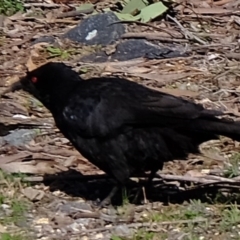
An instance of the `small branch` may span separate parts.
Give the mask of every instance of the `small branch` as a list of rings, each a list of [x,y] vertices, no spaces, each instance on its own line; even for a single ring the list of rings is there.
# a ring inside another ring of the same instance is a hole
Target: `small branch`
[[[83,15],[87,14],[91,14],[94,10],[94,7],[92,7],[88,9],[76,10],[67,12],[59,14],[57,17],[58,18],[63,18],[74,17]]]
[[[195,223],[206,222],[207,220],[208,219],[200,218],[195,218],[197,219],[189,220],[184,220],[172,221],[168,221],[156,223],[146,222],[148,223],[135,223],[127,224],[126,226],[130,228],[149,228],[147,229],[151,231],[154,232],[168,231],[161,226],[176,224],[182,224]],[[112,230],[118,227],[120,225],[115,225],[117,226],[104,227],[86,230],[85,231],[81,231],[80,235],[82,236],[91,233],[96,232],[100,232]]]
[[[226,178],[218,176],[208,175],[205,177],[210,180],[212,179],[213,180],[220,182],[225,182],[234,183],[238,183],[239,181],[240,180]]]
[[[231,59],[240,60],[240,54],[239,53],[231,52],[226,52],[225,54],[226,58]]]
[[[26,8],[37,7],[52,8],[59,8],[59,4],[53,4],[55,3],[50,4],[46,3],[25,3],[24,6]]]
[[[62,180],[77,180],[86,181],[98,179],[106,180],[110,178],[108,176],[104,174],[100,175],[82,175],[77,173],[73,173],[70,175],[71,174],[65,175],[61,175],[55,174],[57,175],[39,176],[25,177],[21,180],[24,182],[36,182],[49,181],[53,181],[61,179]]]
[[[150,40],[159,40],[163,42],[174,42],[187,43],[188,41],[184,39],[180,39],[172,38],[163,37],[161,33],[139,33],[129,32],[124,34],[120,37],[125,38],[144,38]]]
[[[23,44],[27,42],[32,39],[33,36],[36,35],[36,32],[35,32],[31,34],[26,36],[23,40],[18,41],[14,42],[14,41],[11,43],[3,46],[0,50],[7,49],[8,49],[14,46],[18,46]]]
[[[177,24],[187,40],[189,37],[191,40],[195,40],[200,43],[204,45],[207,43],[196,36],[192,33],[188,31],[188,30],[184,28],[182,24],[175,18],[174,18],[169,15],[166,16],[169,18]]]
[[[168,29],[161,27],[156,26],[151,24],[138,21],[124,20],[125,21],[120,21],[114,22],[109,24],[109,26],[115,24],[121,24],[125,23],[134,24],[134,23],[140,25],[152,28],[158,30],[158,31],[167,33],[167,36],[171,35],[170,36],[175,38],[179,38],[183,35],[173,30]]]
[[[111,216],[97,211],[98,212],[81,212],[80,213],[78,209],[77,212],[71,216],[70,217],[74,218],[72,219],[87,218],[91,218],[100,219],[108,222],[117,223],[126,223],[133,218],[125,218],[125,219],[120,217],[116,215]]]
[[[195,177],[183,176],[177,175],[163,174],[159,174],[159,175],[163,180],[174,181],[179,181],[192,182],[204,184],[207,183],[212,183],[217,182],[213,180],[209,180],[205,178],[201,177]]]
[[[222,177],[210,175],[207,175],[203,177],[193,177],[177,175],[163,174],[159,174],[152,180],[155,181],[159,181],[159,179],[162,179],[167,181],[171,181],[192,182],[200,184],[218,184],[222,183],[235,184],[240,184],[239,179],[239,178],[234,179],[230,179]],[[60,175],[55,175],[44,177],[39,176],[27,177],[24,178],[23,181],[36,182],[42,181],[45,180],[52,180],[61,179],[59,178],[66,180],[82,180],[86,181],[96,179],[100,179],[105,180],[110,179],[106,174],[96,175],[82,175],[75,173],[77,174],[72,173],[74,174],[63,175],[59,176]],[[146,175],[142,174],[134,177],[146,177]],[[134,178],[129,178],[132,179]]]

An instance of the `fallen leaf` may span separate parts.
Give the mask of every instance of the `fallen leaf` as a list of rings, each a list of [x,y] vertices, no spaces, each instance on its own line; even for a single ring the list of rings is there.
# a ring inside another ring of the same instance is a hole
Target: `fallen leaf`
[[[29,72],[30,71],[31,71],[37,68],[37,67],[33,62],[31,57],[29,57],[28,62],[27,60],[26,66]]]
[[[148,22],[160,16],[169,9],[161,2],[157,2],[157,3],[152,4],[142,9],[140,14],[141,22],[147,23]]]
[[[194,98],[198,96],[200,94],[197,92],[195,92],[187,90],[173,89],[171,89],[161,88],[160,91],[170,94],[175,96],[180,97],[184,96]]]
[[[119,20],[124,21],[136,21],[140,19],[140,15],[134,16],[130,14],[126,13],[128,14],[114,12],[114,13],[118,18]]]
[[[26,158],[31,156],[31,154],[29,153],[22,152],[12,155],[8,156],[0,157],[0,163],[1,163],[0,165],[4,164],[8,164],[9,163],[18,161],[19,162]]]
[[[76,10],[79,11],[84,11],[87,10],[85,11],[91,10],[94,6],[94,5],[90,3],[85,3],[87,4],[82,4],[78,7],[76,7]]]
[[[28,187],[24,189],[23,188],[22,192],[29,200],[33,201],[37,201],[41,200],[44,196],[45,195],[44,191],[35,189],[31,187]]]
[[[130,74],[139,73],[139,74],[148,73],[152,70],[146,67],[139,67],[133,66],[135,67],[129,67],[127,68],[125,67],[120,68],[116,67],[118,66],[114,67],[110,65],[108,66],[104,69],[104,73],[107,72],[113,73],[117,73],[121,72]]]
[[[33,221],[35,225],[39,224],[43,225],[41,224],[45,224],[49,225],[50,223],[49,219],[47,218],[41,218],[37,219],[33,220]]]
[[[0,224],[0,233],[4,233],[7,232],[7,227],[3,226],[4,225]]]
[[[186,173],[184,176],[195,177],[203,177],[207,175],[203,173],[196,170],[190,170],[187,172]]]
[[[187,73],[169,73],[165,74],[157,72],[155,73],[140,74],[136,73],[135,75],[135,73],[132,75],[140,77],[144,79],[147,79],[156,81],[160,83],[161,82],[164,86],[166,83],[170,84],[170,83],[175,81],[178,80],[189,77],[190,75],[191,77],[197,74]]]
[[[59,172],[60,171],[55,168],[53,168],[54,164],[53,162],[49,161],[43,161],[36,164],[36,162],[34,161],[31,161],[27,162],[13,162],[6,164],[0,164],[0,168],[4,171],[10,173],[22,173],[41,174],[54,174],[57,172]]]
[[[116,16],[121,20],[126,21],[133,21],[142,20],[140,21],[146,23],[160,16],[166,11],[169,9],[161,2],[158,2],[150,5],[148,6],[145,5],[145,7],[140,5],[140,7],[138,6],[139,2],[139,0],[136,0],[136,4],[135,5],[135,0],[133,0],[129,3],[134,2],[133,6],[129,7],[129,9],[125,10],[120,13],[116,13],[115,11]],[[134,14],[139,10],[141,10],[139,14],[135,15]]]
[[[126,14],[133,14],[134,16],[134,13],[138,13],[139,11],[147,6],[146,2],[142,0],[130,0],[125,6],[121,12],[121,13]]]
[[[184,8],[184,13],[195,14],[211,14],[215,15],[214,14],[218,15],[223,14],[230,14],[234,15],[234,11],[229,9],[225,9],[220,7],[217,7],[213,8],[195,8],[187,9],[189,8]]]
[[[18,81],[19,80],[19,76],[17,75],[13,75],[8,77],[3,81],[1,81],[0,86],[0,87],[5,86],[9,86]]]
[[[54,216],[55,217],[51,220],[60,228],[63,227],[67,225],[69,225],[73,223],[73,219],[70,217],[63,214],[60,215],[58,212],[58,215]]]

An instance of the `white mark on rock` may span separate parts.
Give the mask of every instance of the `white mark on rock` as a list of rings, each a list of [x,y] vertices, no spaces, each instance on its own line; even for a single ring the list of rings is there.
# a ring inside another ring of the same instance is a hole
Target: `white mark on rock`
[[[20,114],[16,114],[12,116],[14,118],[27,119],[31,118],[30,117]]]
[[[89,41],[88,40],[94,39],[92,38],[96,37],[97,34],[97,30],[95,28],[93,31],[89,32],[85,39],[85,40]]]

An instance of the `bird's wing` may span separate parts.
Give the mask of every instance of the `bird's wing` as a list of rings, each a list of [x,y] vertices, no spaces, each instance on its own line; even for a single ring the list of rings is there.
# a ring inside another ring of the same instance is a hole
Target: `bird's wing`
[[[102,98],[98,96],[87,96],[85,97],[77,95],[70,98],[68,103],[63,110],[63,114],[64,124],[72,130],[77,131],[81,135],[87,138],[96,137],[96,136],[103,137],[113,134],[126,123],[133,118],[131,111],[125,108],[115,101],[108,98]]]
[[[183,124],[186,124],[193,119],[201,117],[211,118],[220,113],[216,112],[217,111],[206,110],[201,106],[189,101],[163,93],[144,88],[140,85],[140,89],[133,89],[131,90],[121,89],[117,91],[109,90],[103,93],[90,96],[73,95],[64,109],[63,114],[64,120],[68,127],[78,132],[86,137],[91,137],[98,136],[105,137],[111,134],[117,133],[122,129],[129,127],[147,127],[151,126],[164,127],[172,127]]]
[[[195,119],[201,117],[211,118],[218,115],[222,115],[222,112],[211,110],[204,109],[202,105],[196,104],[195,103],[184,99],[160,92],[155,91],[150,93],[142,100],[139,99],[139,104],[136,111],[137,113],[142,115],[143,119],[148,116],[144,114],[147,113],[154,118],[152,119],[160,117],[168,119],[169,118],[174,118],[180,121],[182,119]],[[148,120],[151,121],[151,119]]]

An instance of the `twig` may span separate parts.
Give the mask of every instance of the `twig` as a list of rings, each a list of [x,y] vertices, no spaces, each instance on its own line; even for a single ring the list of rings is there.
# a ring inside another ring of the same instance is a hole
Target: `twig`
[[[194,177],[184,176],[174,175],[162,174],[158,174],[163,180],[174,181],[182,181],[199,183],[206,184],[210,184],[227,183],[231,183],[239,185],[240,184],[239,179],[230,179],[222,177],[210,175],[207,175],[203,177]]]
[[[138,58],[131,60],[124,61],[112,62],[95,63],[91,63],[81,62],[78,60],[81,58],[77,57],[70,62],[69,63],[74,63],[81,66],[79,67],[82,68],[84,66],[90,66],[94,67],[98,66],[98,67],[115,66],[121,66],[119,67],[128,66],[134,66],[140,64],[144,62],[146,62],[146,60],[142,58]],[[79,70],[77,67],[76,70]],[[67,63],[69,62],[65,62]]]
[[[224,44],[220,43],[216,43],[212,44],[209,44],[197,46],[192,47],[191,49],[194,50],[198,50],[205,49],[205,48],[209,50],[209,48],[214,48],[219,47],[223,48],[224,47],[229,47],[233,45],[237,45],[239,43],[228,43]]]
[[[192,187],[186,190],[181,192],[181,194],[188,193],[191,191],[198,190],[198,191],[202,189],[224,189],[231,190],[229,189],[236,190],[237,190],[238,193],[240,188],[240,185],[238,181],[232,184],[231,182],[219,181],[218,182],[202,184],[202,185]]]
[[[190,38],[191,40],[195,40],[200,43],[204,45],[207,43],[196,36],[192,33],[188,31],[188,30],[184,28],[182,24],[175,18],[174,18],[169,15],[166,16],[169,18],[177,24],[183,33],[186,39]]]
[[[239,180],[226,178],[218,176],[209,175],[205,176],[208,178],[206,179],[212,180],[210,179],[220,182],[224,182],[235,183],[239,182]]]
[[[26,8],[37,7],[52,8],[59,8],[59,4],[53,4],[55,3],[50,4],[46,3],[25,3],[24,6]]]
[[[94,7],[90,7],[92,8],[86,9],[76,10],[63,13],[60,14],[56,17],[59,18],[63,18],[74,17],[78,16],[92,13],[94,11]]]
[[[38,176],[26,177],[22,178],[22,181],[25,182],[36,182],[49,181],[53,181],[58,179],[71,180],[83,180],[87,181],[91,180],[100,179],[106,180],[109,177],[103,174],[101,175],[84,175],[71,173],[73,174],[69,175],[56,175],[42,176]]]
[[[164,28],[152,25],[151,24],[138,21],[125,20],[123,21],[117,21],[109,24],[108,26],[115,24],[124,23],[131,23],[129,24],[133,23],[144,26],[150,27],[154,29],[158,30],[162,32],[162,31],[173,37],[178,38],[182,37],[179,35],[182,35],[177,32],[175,33],[171,32],[173,31],[165,28]]]
[[[79,209],[76,209],[77,212],[71,216],[70,217],[74,218],[72,219],[87,218],[91,218],[100,219],[108,222],[117,223],[125,223],[129,222],[132,218],[121,218],[120,216],[114,215],[108,215],[98,211],[92,212],[79,212]],[[82,211],[81,209],[80,211]]]
[[[240,54],[239,53],[231,52],[228,53],[227,51],[225,54],[226,58],[231,59],[240,60]]]
[[[193,8],[191,9],[184,9],[184,13],[187,14],[194,12],[196,14],[208,15],[212,15],[217,16],[215,15],[221,16],[238,15],[239,15],[239,10],[233,11],[232,9],[216,8]],[[189,14],[188,16],[190,16]]]
[[[156,223],[147,222],[145,223],[135,223],[127,224],[127,227],[132,228],[149,228],[150,231],[155,232],[165,231],[166,232],[167,230],[162,228],[161,226],[174,224],[179,224],[196,223],[205,222],[208,220],[204,218],[195,218],[197,219],[189,220],[184,220],[172,221],[168,221]],[[104,227],[92,229],[81,231],[80,236],[85,235],[94,232],[100,232],[112,230],[118,227],[120,225],[115,225],[117,226]]]
[[[40,146],[35,147],[31,147],[26,145],[26,146],[21,147],[21,149],[30,151],[30,152],[34,153],[38,153],[40,152],[45,154],[46,155],[55,156],[59,156],[63,158],[66,157],[70,156],[74,156],[81,157],[81,156],[78,152],[74,150],[62,149],[58,149],[46,147],[38,147]],[[86,162],[87,160],[82,157],[81,160]],[[19,148],[20,150],[20,147]]]
[[[185,176],[173,175],[163,174],[159,174],[159,175],[163,180],[174,181],[184,181],[188,182],[203,183],[203,184],[206,183],[212,183],[217,182],[213,180],[209,180],[202,177],[193,177]],[[153,181],[155,179],[154,177]]]
[[[213,5],[220,6],[224,5],[230,2],[232,2],[232,0],[220,0],[218,1],[213,2],[212,1]]]
[[[14,40],[12,43],[5,45],[0,50],[4,49],[8,49],[14,46],[18,46],[23,44],[27,42],[32,39],[33,36],[36,35],[36,32],[35,32],[31,34],[26,36],[23,40],[18,41],[14,42]]]
[[[170,181],[175,181],[194,182],[200,184],[210,184],[227,183],[240,184],[238,178],[234,179],[230,179],[222,177],[210,175],[206,175],[205,177],[193,177],[176,175],[164,174],[157,174],[159,175],[154,177],[153,181],[159,181],[159,179]],[[37,182],[45,180],[52,180],[61,179],[59,178],[66,180],[85,180],[85,181],[97,179],[101,179],[106,180],[110,178],[105,174],[97,175],[83,175],[75,173],[76,174],[72,173],[71,175],[64,175],[58,176],[60,175],[55,175],[44,177],[37,176],[35,177],[25,177],[22,181]],[[134,177],[146,177],[146,175],[142,174]]]
[[[180,39],[172,38],[163,37],[161,33],[137,33],[129,32],[124,34],[120,37],[123,38],[144,38],[150,40],[159,40],[165,42],[176,42],[187,43],[188,41],[184,39]]]

